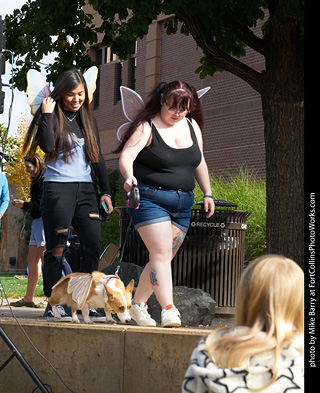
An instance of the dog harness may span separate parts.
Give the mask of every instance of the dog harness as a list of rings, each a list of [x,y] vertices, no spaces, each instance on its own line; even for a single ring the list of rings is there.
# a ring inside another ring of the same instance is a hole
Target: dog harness
[[[82,309],[87,299],[92,283],[92,278],[91,274],[87,273],[72,273],[67,276],[62,278],[59,282],[60,282],[67,278],[70,278],[67,289],[68,294],[71,294],[73,300],[76,302],[79,309]],[[107,275],[102,278],[107,281],[102,283],[107,286],[111,279],[119,279],[119,277],[114,275]],[[111,308],[105,303],[108,309]]]

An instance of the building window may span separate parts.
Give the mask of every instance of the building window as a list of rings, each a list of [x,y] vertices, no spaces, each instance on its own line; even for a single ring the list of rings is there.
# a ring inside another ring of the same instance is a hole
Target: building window
[[[112,52],[111,48],[107,47],[100,47],[96,49],[96,61],[100,67],[102,64],[106,64],[119,61],[118,56],[117,56]]]
[[[123,61],[122,63],[121,61],[117,63],[116,67],[116,71],[115,90],[115,104],[119,101],[121,100],[120,87],[122,85],[123,75]]]
[[[100,48],[96,49],[96,57],[95,61],[97,62],[99,66],[102,65],[102,60],[103,52],[104,48]]]
[[[96,89],[93,95],[93,101],[94,109],[96,109],[99,107],[100,85],[100,74],[98,71],[98,75],[96,83]],[[103,48],[98,48],[96,51],[96,60],[95,58],[96,63],[100,66],[102,64]]]
[[[127,82],[128,87],[129,87],[135,91],[136,79],[137,49],[137,42],[135,42],[132,52],[127,61],[125,62],[119,59],[118,56],[113,53],[110,47],[100,47],[96,49],[96,63],[100,66],[104,64],[108,64],[113,63],[115,67],[115,93],[114,100],[115,104],[121,100],[120,87],[122,84]],[[98,74],[97,85],[96,91],[94,97],[94,108],[97,108],[99,105],[99,100],[100,74]],[[128,71],[127,77],[125,81],[123,81],[123,70],[125,64]]]
[[[127,74],[129,75],[128,86],[133,90],[135,90],[136,78],[136,74],[137,54],[137,41],[136,41],[131,55],[130,56],[128,60],[129,73]]]
[[[109,63],[114,62],[118,60],[118,57],[112,52],[111,48],[107,47],[105,51],[105,63]]]

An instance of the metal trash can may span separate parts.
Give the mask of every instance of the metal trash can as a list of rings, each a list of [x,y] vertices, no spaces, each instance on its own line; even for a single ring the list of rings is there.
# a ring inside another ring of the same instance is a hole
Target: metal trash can
[[[236,288],[244,268],[244,245],[246,225],[246,221],[252,212],[236,210],[237,205],[230,202],[215,200],[216,210],[213,216],[207,220],[203,209],[193,209],[189,229],[182,245],[172,262],[173,285],[186,286],[193,288],[199,288],[210,294],[216,302],[216,314],[234,314]],[[117,208],[120,212],[120,238],[121,250],[124,246],[123,255],[123,260],[143,267],[148,261],[148,252],[142,240],[131,223],[125,208]]]

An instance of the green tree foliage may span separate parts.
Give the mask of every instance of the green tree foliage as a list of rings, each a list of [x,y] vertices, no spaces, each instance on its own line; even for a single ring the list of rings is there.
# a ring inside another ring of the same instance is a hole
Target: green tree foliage
[[[178,21],[182,22],[181,32],[187,34],[191,33],[205,53],[197,72],[203,77],[211,75],[218,70],[228,70],[252,82],[259,74],[235,59],[245,55],[245,47],[248,46],[260,53],[265,54],[272,49],[273,38],[270,36],[272,29],[279,28],[289,22],[295,25],[295,37],[302,43],[303,31],[303,0],[272,1],[258,0],[245,0],[241,1],[227,0],[212,1],[198,0],[195,8],[193,0],[124,0],[116,2],[112,0],[88,0],[89,7],[84,8],[86,0],[73,1],[59,0],[52,2],[45,0],[27,0],[25,5],[6,16],[7,30],[7,46],[18,58],[14,81],[20,91],[26,88],[25,74],[31,68],[39,69],[39,63],[44,56],[51,52],[58,52],[54,63],[47,66],[48,80],[53,82],[61,71],[77,66],[83,70],[89,67],[93,62],[87,50],[86,44],[100,43],[111,48],[121,59],[126,59],[138,38],[143,38],[148,32],[149,26],[161,13],[172,16],[166,23],[168,35],[178,31]],[[258,36],[252,30],[263,18],[265,21]],[[94,16],[98,12],[102,23],[94,24]]]
[[[16,191],[15,196],[16,198],[20,198],[24,200],[29,200],[30,196],[30,175],[26,171],[24,160],[22,153],[22,146],[25,135],[29,125],[30,119],[28,118],[21,118],[18,127],[17,131],[15,136],[7,136],[5,144],[5,157],[6,161],[5,168],[8,181],[10,184],[14,185]],[[39,147],[36,152],[43,157],[44,155],[43,151]],[[6,129],[0,125],[1,133],[3,135],[5,135]]]
[[[7,128],[2,124],[0,124],[0,128],[1,150],[1,159],[3,156],[3,161],[2,161],[5,166],[11,165],[15,165],[19,158],[19,155],[18,150],[22,142],[16,137],[14,136],[8,135],[7,130]]]

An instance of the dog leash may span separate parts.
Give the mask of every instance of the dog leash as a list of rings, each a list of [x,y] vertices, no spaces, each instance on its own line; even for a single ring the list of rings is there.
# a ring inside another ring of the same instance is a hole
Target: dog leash
[[[139,189],[137,186],[133,185],[131,191],[128,196],[127,202],[126,206],[134,209],[138,209],[140,205],[140,196]],[[124,241],[122,245],[119,259],[119,263],[115,273],[115,276],[119,277],[119,272],[125,248],[125,246],[132,223],[133,225],[132,220],[130,216],[130,221],[128,225]]]

